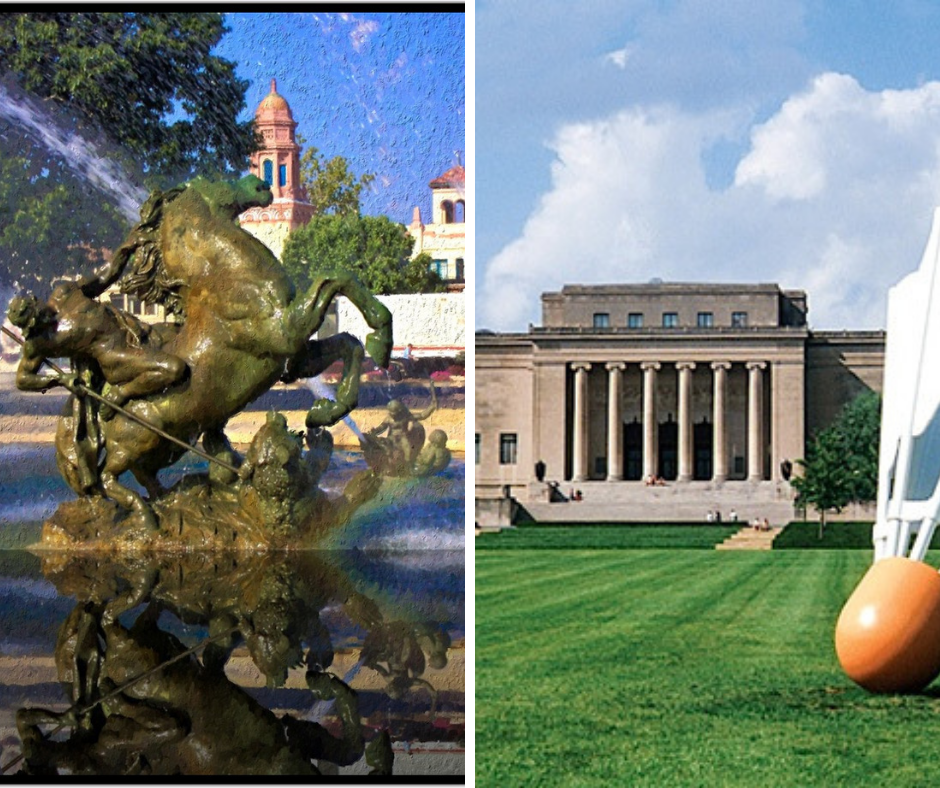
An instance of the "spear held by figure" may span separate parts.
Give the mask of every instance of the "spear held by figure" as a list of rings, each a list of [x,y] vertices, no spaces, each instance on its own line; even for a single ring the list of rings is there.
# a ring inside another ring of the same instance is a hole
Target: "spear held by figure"
[[[161,437],[209,461],[217,464],[234,473],[238,473],[238,468],[215,456],[209,454],[173,436],[144,419],[118,405],[114,400],[101,395],[81,382],[79,376],[68,373],[46,357],[40,361],[53,370],[56,375],[55,379],[49,379],[49,383],[39,390],[45,390],[53,385],[61,385],[79,397],[87,396],[95,400],[100,404],[113,410],[122,416],[152,431]],[[5,326],[0,326],[3,332],[21,346],[25,347],[25,342],[13,332]]]

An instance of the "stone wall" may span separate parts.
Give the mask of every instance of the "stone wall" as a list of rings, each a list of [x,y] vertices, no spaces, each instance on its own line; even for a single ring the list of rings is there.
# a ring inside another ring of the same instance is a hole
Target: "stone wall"
[[[412,344],[418,356],[436,355],[443,356],[453,356],[465,350],[465,296],[461,293],[445,293],[441,294],[423,294],[379,296],[379,300],[393,313],[393,343],[395,351],[400,354],[407,344]],[[345,298],[338,298],[337,303],[337,332],[349,332],[363,341],[370,330],[358,309]]]
[[[871,390],[881,394],[883,382],[885,331],[819,331],[811,333],[806,349],[806,430],[808,438],[831,424],[845,405],[861,393]]]

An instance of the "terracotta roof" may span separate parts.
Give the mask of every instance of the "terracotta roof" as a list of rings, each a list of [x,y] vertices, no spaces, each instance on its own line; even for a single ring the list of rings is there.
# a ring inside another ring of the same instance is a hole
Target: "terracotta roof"
[[[452,188],[456,186],[462,186],[465,181],[465,174],[464,167],[460,165],[456,165],[437,178],[431,181],[429,185],[432,189],[437,188]]]
[[[259,105],[255,114],[258,120],[263,114],[268,118],[272,118],[277,114],[285,113],[289,119],[293,120],[290,108],[287,101],[281,95],[276,92],[276,79],[271,79],[271,91],[262,101]]]

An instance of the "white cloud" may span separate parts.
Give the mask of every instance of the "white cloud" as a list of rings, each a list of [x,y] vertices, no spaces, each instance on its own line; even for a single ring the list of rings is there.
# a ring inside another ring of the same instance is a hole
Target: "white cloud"
[[[628,61],[632,54],[632,49],[630,46],[626,46],[618,50],[610,52],[605,55],[605,60],[612,63],[621,69],[625,69]]]
[[[556,157],[552,172],[552,185],[528,219],[521,234],[490,261],[479,292],[478,325],[501,330],[522,330],[527,322],[540,322],[538,294],[572,283],[643,282],[657,276],[669,281],[773,282],[808,290],[811,322],[815,327],[858,328],[882,326],[886,289],[917,266],[940,188],[940,82],[905,91],[866,91],[851,77],[829,73],[817,77],[803,92],[791,96],[767,122],[754,126],[745,111],[690,113],[668,107],[628,109],[599,121],[564,126],[549,145]],[[709,188],[702,159],[722,139],[748,143],[727,189]]]

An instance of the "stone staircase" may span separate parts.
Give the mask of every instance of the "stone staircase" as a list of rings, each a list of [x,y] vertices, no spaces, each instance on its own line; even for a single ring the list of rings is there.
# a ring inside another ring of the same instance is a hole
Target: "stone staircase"
[[[716,550],[771,550],[774,539],[784,529],[781,527],[772,527],[768,530],[758,530],[746,524],[738,531],[716,546]]]
[[[536,522],[705,522],[707,512],[720,510],[726,523],[734,510],[742,524],[756,518],[768,518],[771,522],[785,523],[794,518],[794,510],[790,491],[772,482],[726,482],[721,484],[694,482],[656,487],[648,487],[638,482],[614,483],[598,481],[578,484],[583,494],[583,501],[548,503],[544,485],[532,484],[527,491],[528,497],[521,503]],[[573,484],[565,483],[561,491],[567,496]]]

